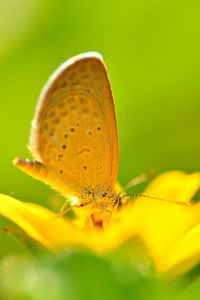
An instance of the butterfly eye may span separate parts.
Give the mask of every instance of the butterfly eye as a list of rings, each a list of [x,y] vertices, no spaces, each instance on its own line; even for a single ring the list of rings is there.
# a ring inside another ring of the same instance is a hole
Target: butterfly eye
[[[102,194],[102,197],[106,197],[107,193],[106,192]]]

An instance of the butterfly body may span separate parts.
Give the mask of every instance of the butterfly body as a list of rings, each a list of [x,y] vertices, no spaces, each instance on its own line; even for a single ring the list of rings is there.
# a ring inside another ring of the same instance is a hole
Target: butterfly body
[[[21,169],[32,176],[50,185],[66,197],[77,197],[79,206],[89,205],[100,210],[104,210],[108,207],[112,207],[116,201],[117,195],[115,191],[118,169],[118,142],[116,120],[112,93],[105,65],[101,56],[97,53],[85,53],[75,57],[62,64],[50,78],[41,94],[32,125],[29,149],[35,158],[35,161],[16,159],[15,164]]]

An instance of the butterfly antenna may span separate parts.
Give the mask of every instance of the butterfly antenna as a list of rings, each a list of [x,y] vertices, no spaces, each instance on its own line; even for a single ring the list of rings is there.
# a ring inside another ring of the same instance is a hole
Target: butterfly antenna
[[[143,197],[141,198],[146,198],[162,201],[167,202],[173,204],[177,204],[185,206],[191,206],[191,203],[189,202],[185,202],[175,201],[167,199],[159,198],[160,197],[155,197],[150,195],[142,194],[126,194],[120,197],[123,198],[127,197],[132,198],[136,198],[134,199],[138,198]]]
[[[157,171],[155,170],[150,170],[152,171],[145,172],[135,177],[130,181],[129,180],[128,184],[122,189],[127,190],[144,182],[148,181],[154,177],[157,173]]]

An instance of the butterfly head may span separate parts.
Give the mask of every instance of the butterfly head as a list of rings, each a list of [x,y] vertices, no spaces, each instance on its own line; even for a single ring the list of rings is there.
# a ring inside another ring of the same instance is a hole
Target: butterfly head
[[[94,188],[85,188],[83,191],[82,196],[81,194],[80,206],[84,206],[89,205],[92,207],[90,208],[96,209],[100,211],[105,210],[112,210],[115,205],[116,205],[118,196],[115,191],[108,187],[104,187],[104,188],[97,186]]]

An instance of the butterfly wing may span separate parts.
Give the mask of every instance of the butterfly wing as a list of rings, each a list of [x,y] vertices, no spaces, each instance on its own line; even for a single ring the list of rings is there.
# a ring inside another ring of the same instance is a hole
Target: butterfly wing
[[[118,167],[118,142],[116,120],[112,93],[107,73],[106,68],[101,57],[98,53],[86,53],[73,58],[61,65],[48,81],[41,95],[33,123],[30,144],[30,149],[35,158],[40,162],[66,187],[66,194],[71,194],[79,196],[87,190],[104,189],[109,188],[114,189],[116,182]],[[55,181],[55,189],[60,190]]]

